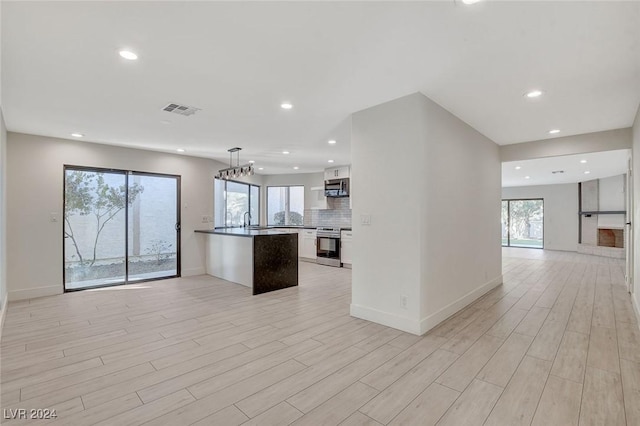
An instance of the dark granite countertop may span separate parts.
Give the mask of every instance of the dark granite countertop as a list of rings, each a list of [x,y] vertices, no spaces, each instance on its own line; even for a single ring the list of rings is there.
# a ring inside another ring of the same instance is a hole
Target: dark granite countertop
[[[318,229],[314,226],[277,225],[273,226],[270,226],[246,228],[226,228],[206,229],[196,230],[193,232],[201,233],[225,235],[231,235],[247,237],[252,237],[258,235],[266,235],[282,233],[276,230],[276,228],[287,229]],[[351,231],[352,227],[341,227],[340,230]]]
[[[200,233],[222,235],[236,236],[241,237],[251,237],[269,235],[285,235],[288,233],[272,229],[258,229],[236,228],[227,228],[225,229],[208,229],[196,230],[193,232]]]

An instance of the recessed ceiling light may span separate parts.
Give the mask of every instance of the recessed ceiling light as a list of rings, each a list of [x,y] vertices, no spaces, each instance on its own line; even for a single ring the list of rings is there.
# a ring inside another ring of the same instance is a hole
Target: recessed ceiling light
[[[298,170],[300,168],[298,166],[294,166],[293,168],[294,170]]]
[[[333,160],[328,160],[328,163],[332,163],[335,161]]]
[[[530,179],[530,176],[526,176],[523,178],[527,179]]]
[[[544,93],[540,90],[536,89],[537,90],[532,90],[525,93],[525,96],[529,98],[536,98],[542,95]]]
[[[182,152],[180,153],[185,152],[185,149],[179,148],[175,150],[178,152]]]
[[[82,138],[84,135],[85,134],[77,133],[72,133],[71,136],[78,138]]]
[[[472,5],[479,2],[480,1],[482,0],[462,0],[462,4],[463,3],[466,5]]]
[[[560,130],[558,129],[555,129],[551,130],[547,133],[552,134],[556,134],[560,132]]]
[[[289,110],[293,108],[293,105],[291,103],[285,102],[286,103],[282,103],[281,106],[282,109]]]
[[[291,153],[288,151],[282,151],[282,154],[287,155]]]
[[[336,140],[329,140],[328,143],[334,145],[332,144],[336,144]]]
[[[515,166],[515,170],[520,170],[521,168],[521,166]]]
[[[162,124],[164,124],[167,125],[172,123],[168,120],[161,120],[160,123]]]
[[[590,174],[590,171],[585,171],[584,174]]]
[[[250,164],[254,164],[256,162],[254,160],[250,160],[249,162]]]
[[[136,60],[138,59],[138,55],[136,53],[126,50],[121,50],[120,52],[119,50],[119,55],[123,58],[129,60]]]
[[[587,163],[587,160],[585,159],[581,160],[580,159],[580,163],[584,164]]]
[[[264,167],[259,167],[258,170],[264,170]]]

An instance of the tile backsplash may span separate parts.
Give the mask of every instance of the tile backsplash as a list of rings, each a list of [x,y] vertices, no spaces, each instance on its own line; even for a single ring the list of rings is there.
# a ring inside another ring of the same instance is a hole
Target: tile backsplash
[[[304,226],[323,227],[351,227],[352,211],[349,207],[349,198],[328,198],[327,201],[328,209],[304,209]]]

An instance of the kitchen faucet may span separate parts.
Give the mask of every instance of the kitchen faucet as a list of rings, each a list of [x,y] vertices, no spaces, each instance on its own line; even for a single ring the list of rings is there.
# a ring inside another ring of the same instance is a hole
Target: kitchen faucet
[[[248,227],[246,226],[250,225],[251,219],[251,215],[247,210],[243,215],[243,227]],[[247,224],[246,218],[247,214],[249,217],[249,221]]]

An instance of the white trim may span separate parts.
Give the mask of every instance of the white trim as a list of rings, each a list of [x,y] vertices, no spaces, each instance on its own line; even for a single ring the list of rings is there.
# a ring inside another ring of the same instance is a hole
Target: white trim
[[[192,276],[205,275],[206,273],[204,266],[199,267],[184,269],[181,270],[181,277],[188,277]]]
[[[363,306],[354,304],[350,304],[350,314],[355,317],[367,320],[413,334],[418,335],[422,335],[437,325],[462,309],[496,287],[503,283],[503,275],[499,276],[477,288],[431,315],[424,318],[420,321],[413,320],[409,318]]]
[[[397,315],[367,307],[354,304],[350,304],[350,312],[351,316],[367,320],[416,335],[420,335],[420,324],[419,322],[406,317],[402,317]]]
[[[37,287],[35,288],[9,291],[7,298],[12,301],[29,299],[48,296],[63,294],[62,288],[56,285],[54,286]]]
[[[635,294],[630,294],[633,308],[634,308],[635,313],[636,317],[636,321],[638,322],[638,326],[640,327],[640,307],[636,298],[634,295]]]
[[[8,306],[8,296],[7,298],[5,294],[4,302],[0,312],[0,343],[2,340],[2,332],[6,315],[6,313]]]
[[[503,283],[503,276],[499,274],[499,276],[484,284],[436,312],[424,318],[420,322],[420,335],[424,334],[437,325],[473,302],[485,294]]]

